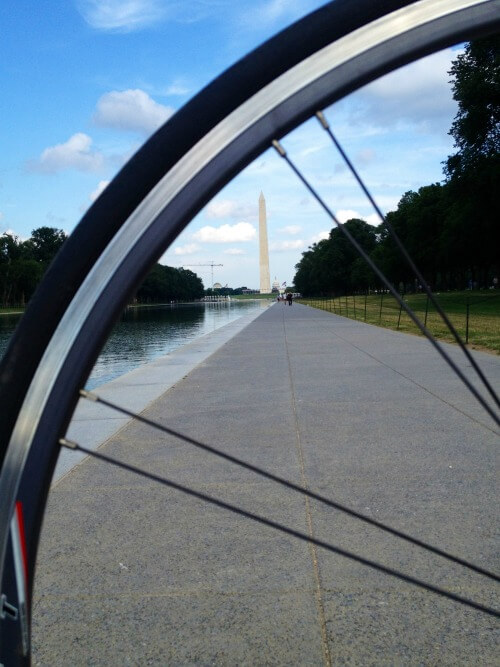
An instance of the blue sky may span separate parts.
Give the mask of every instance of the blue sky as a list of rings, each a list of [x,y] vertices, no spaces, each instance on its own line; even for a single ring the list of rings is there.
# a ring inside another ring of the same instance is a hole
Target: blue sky
[[[323,3],[310,0],[178,0],[12,0],[0,4],[1,151],[0,156],[0,232],[8,231],[26,239],[34,228],[46,225],[61,228],[70,233],[88,206],[145,139],[201,88],[240,57],[285,26]],[[457,51],[447,50],[374,83],[328,110],[326,115],[385,212],[394,208],[403,193],[442,179],[442,162],[454,149],[447,133],[456,111],[446,74]],[[258,199],[261,189],[267,200],[271,277],[290,283],[302,251],[326,234],[332,225],[273,151],[268,151],[252,164],[202,211],[161,260],[174,266],[213,262],[225,265],[215,270],[215,280],[233,286],[258,287]],[[376,222],[372,212],[314,120],[283,140],[288,150],[313,180],[342,221],[354,216]],[[210,269],[195,269],[209,286]]]

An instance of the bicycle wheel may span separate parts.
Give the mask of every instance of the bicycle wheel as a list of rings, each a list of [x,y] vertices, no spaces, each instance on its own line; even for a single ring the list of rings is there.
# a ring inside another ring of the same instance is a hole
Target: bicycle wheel
[[[77,401],[79,388],[83,385],[116,318],[148,270],[201,208],[229,181],[263,151],[323,107],[396,68],[448,45],[497,30],[500,23],[498,0],[451,0],[447,2],[403,0],[335,0],[274,37],[220,76],[173,117],[135,155],[86,214],[50,268],[29,307],[2,363],[0,393],[4,418],[1,425],[0,528],[1,634],[2,650],[12,663],[29,661],[29,607],[39,533],[50,482],[59,451],[59,440],[64,434]]]

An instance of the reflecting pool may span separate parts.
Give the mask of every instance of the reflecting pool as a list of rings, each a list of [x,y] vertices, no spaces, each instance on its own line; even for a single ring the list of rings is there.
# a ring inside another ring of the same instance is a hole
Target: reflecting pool
[[[85,387],[92,389],[157,358],[167,354],[198,337],[215,330],[251,311],[267,307],[267,303],[262,301],[232,300],[228,302],[140,306],[128,307],[114,328],[95,365]],[[19,319],[20,315],[0,315],[0,357],[3,353]]]

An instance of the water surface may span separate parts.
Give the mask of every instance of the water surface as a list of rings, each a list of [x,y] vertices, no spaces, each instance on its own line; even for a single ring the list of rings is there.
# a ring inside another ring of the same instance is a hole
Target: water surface
[[[265,308],[267,304],[261,301],[234,301],[229,302],[184,304],[132,307],[126,310],[114,328],[95,365],[85,387],[92,389],[174,350],[200,336],[215,330],[255,309]],[[2,315],[0,319],[0,357],[3,353],[20,316],[19,315]]]

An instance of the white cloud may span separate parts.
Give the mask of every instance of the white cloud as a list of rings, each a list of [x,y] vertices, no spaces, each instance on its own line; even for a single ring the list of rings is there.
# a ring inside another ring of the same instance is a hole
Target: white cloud
[[[361,164],[366,165],[374,161],[376,154],[374,150],[369,148],[366,148],[361,150],[357,153],[356,162]]]
[[[342,223],[344,223],[349,220],[354,218],[359,219],[364,219],[364,217],[360,215],[357,211],[350,209],[339,209],[335,214],[338,220]]]
[[[342,224],[352,219],[356,219],[363,220],[372,225],[379,225],[381,221],[377,213],[374,213],[367,215],[360,214],[358,211],[351,209],[340,209],[334,213],[338,219]],[[332,227],[336,226],[332,220]]]
[[[206,226],[203,227],[193,234],[193,238],[200,242],[217,243],[223,243],[246,242],[254,240],[257,236],[256,228],[250,223],[244,222],[240,222],[233,225],[227,224],[221,225],[220,227]]]
[[[292,235],[297,235],[302,229],[302,227],[298,225],[289,225],[277,230],[280,232]]]
[[[139,89],[130,89],[123,91],[112,91],[103,95],[98,101],[93,118],[95,124],[104,127],[140,132],[144,134],[150,134],[163,124],[174,112],[173,108],[162,105],[156,102],[145,92]]]
[[[377,80],[353,95],[353,99],[360,101],[362,106],[354,115],[353,119],[358,122],[387,127],[393,127],[402,122],[415,124],[428,131],[447,131],[456,112],[457,106],[453,99],[450,87],[448,82],[450,78],[448,74],[452,62],[457,56],[457,51],[447,49],[417,61]]]
[[[93,203],[96,199],[97,199],[107,186],[111,182],[108,180],[103,180],[99,181],[98,185],[95,190],[90,193],[89,198]]]
[[[79,0],[77,4],[79,11],[87,23],[95,29],[119,32],[129,32],[150,26],[164,19],[167,14],[167,4],[160,0]]]
[[[191,89],[179,83],[178,84],[174,83],[167,87],[162,93],[166,96],[182,96],[187,95],[191,93]]]
[[[261,30],[266,27],[274,25],[278,23],[283,24],[283,27],[293,19],[298,18],[302,16],[317,5],[306,0],[266,0],[256,4],[247,3],[252,9],[245,9],[241,14],[239,18],[240,26],[248,30],[253,29]],[[254,19],[258,16],[258,20]]]
[[[230,0],[173,0],[76,0],[78,9],[86,22],[93,28],[99,30],[125,33],[144,29],[167,20],[183,23],[192,23],[197,22],[217,13],[224,19],[227,19],[227,12],[232,6]]]
[[[317,153],[326,149],[330,149],[331,144],[323,141],[322,143],[318,143],[315,145],[310,145],[302,149],[299,153],[301,157],[305,157],[311,155],[317,154]]]
[[[18,234],[15,230],[9,228],[2,231],[1,230],[0,234],[3,234],[11,236],[21,242],[28,240],[29,237]]]
[[[259,10],[259,18],[265,22],[269,23],[273,22],[278,19],[287,12],[287,9],[290,4],[289,0],[269,0],[269,1],[260,5]]]
[[[196,252],[200,250],[200,245],[192,243],[194,244],[187,244],[184,246],[180,246],[176,247],[173,251],[175,255],[179,256],[195,254]]]
[[[89,136],[83,133],[76,133],[65,142],[45,149],[38,160],[32,160],[27,163],[28,170],[50,173],[54,173],[68,169],[75,169],[81,171],[96,171],[103,166],[104,159],[102,153],[91,151],[92,140]]]
[[[311,238],[311,244],[314,243],[318,243],[319,241],[328,239],[329,237],[330,232],[328,230],[324,230],[315,235]]]
[[[240,218],[249,216],[256,213],[257,207],[256,205],[252,206],[234,200],[226,199],[216,199],[208,204],[205,210],[206,217],[210,219],[218,219],[230,217],[233,218]]]
[[[378,214],[377,213],[373,213],[373,214],[367,216],[363,216],[362,219],[363,219],[368,223],[371,225],[377,226],[381,224],[381,220]]]
[[[269,247],[270,251],[277,252],[283,252],[302,249],[306,247],[306,242],[303,240],[287,240],[285,241],[276,241],[270,242]]]
[[[223,254],[232,255],[243,255],[245,254],[244,250],[237,248],[230,248],[226,250],[224,250]]]

